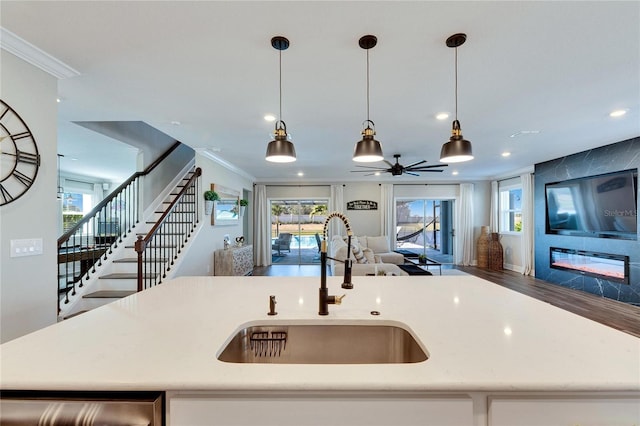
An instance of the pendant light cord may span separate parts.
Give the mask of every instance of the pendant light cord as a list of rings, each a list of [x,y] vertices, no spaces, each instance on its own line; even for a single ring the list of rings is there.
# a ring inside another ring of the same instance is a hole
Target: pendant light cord
[[[367,105],[367,121],[370,121],[369,108],[370,103],[369,94],[369,49],[367,49],[366,52],[366,75],[367,73],[366,82],[366,87],[367,95],[366,99]]]
[[[457,46],[455,49],[455,118],[457,121],[458,109],[458,55]]]
[[[279,50],[279,121],[281,121],[282,115],[282,50]]]

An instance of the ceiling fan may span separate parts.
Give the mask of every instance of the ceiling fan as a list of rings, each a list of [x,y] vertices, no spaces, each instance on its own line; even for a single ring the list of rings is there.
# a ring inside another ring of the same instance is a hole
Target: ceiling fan
[[[421,176],[417,172],[442,172],[443,170],[437,168],[449,166],[447,164],[425,165],[421,165],[427,161],[424,160],[404,166],[399,163],[400,154],[394,154],[393,156],[396,162],[393,164],[386,160],[382,160],[390,167],[380,167],[356,165],[356,167],[364,168],[368,170],[353,170],[350,172],[357,172],[370,173],[364,176],[366,176],[378,174],[382,172],[390,173],[394,176],[405,174],[416,176]]]

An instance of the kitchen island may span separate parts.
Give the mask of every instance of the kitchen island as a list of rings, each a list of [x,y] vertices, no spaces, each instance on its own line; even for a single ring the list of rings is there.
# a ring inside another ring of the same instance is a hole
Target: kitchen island
[[[509,425],[590,424],[625,425],[640,424],[640,339],[472,276],[420,276],[412,277],[354,277],[354,290],[342,290],[340,277],[328,277],[329,294],[347,294],[341,305],[330,305],[328,317],[318,316],[318,277],[182,277],[6,343],[0,346],[0,386],[1,390],[166,391],[167,425],[329,425],[381,424],[462,425]],[[399,325],[413,334],[429,358],[424,362],[403,364],[244,364],[218,361],[217,357],[238,330],[252,324],[308,324],[317,323]],[[275,294],[277,315],[269,317],[269,296]]]

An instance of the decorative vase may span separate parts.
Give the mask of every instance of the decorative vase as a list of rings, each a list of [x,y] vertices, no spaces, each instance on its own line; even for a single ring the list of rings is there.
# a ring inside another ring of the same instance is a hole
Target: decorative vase
[[[489,252],[489,269],[494,270],[503,270],[503,248],[499,240],[499,233],[490,233]]]
[[[489,230],[489,226],[481,226],[481,233],[477,241],[477,266],[481,268],[489,268],[489,245],[490,241]]]
[[[239,216],[242,217],[244,216],[246,208],[246,206],[240,206],[239,209]]]

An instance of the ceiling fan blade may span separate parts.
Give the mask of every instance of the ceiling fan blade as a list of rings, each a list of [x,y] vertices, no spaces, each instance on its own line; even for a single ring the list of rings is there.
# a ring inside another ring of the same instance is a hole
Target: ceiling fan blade
[[[405,171],[404,173],[409,175],[416,176],[420,176],[419,174],[411,172]]]
[[[411,167],[412,170],[417,171],[428,169],[443,167],[447,167],[449,165],[445,164],[439,164],[437,165],[428,165],[416,167]]]
[[[356,173],[360,172],[362,173],[366,173],[377,172],[374,170],[353,170],[349,172]],[[380,170],[379,173],[385,172],[384,170]]]
[[[424,170],[415,170],[413,171],[426,172],[443,172],[443,169],[428,169]]]
[[[424,163],[428,161],[425,160],[424,160],[405,166],[406,169],[411,168]]]
[[[383,159],[382,161],[386,163],[389,167],[393,167],[393,164],[392,163],[388,161]]]
[[[386,168],[377,166],[371,166],[355,165],[355,167],[364,168],[373,169],[382,171],[387,170]]]

